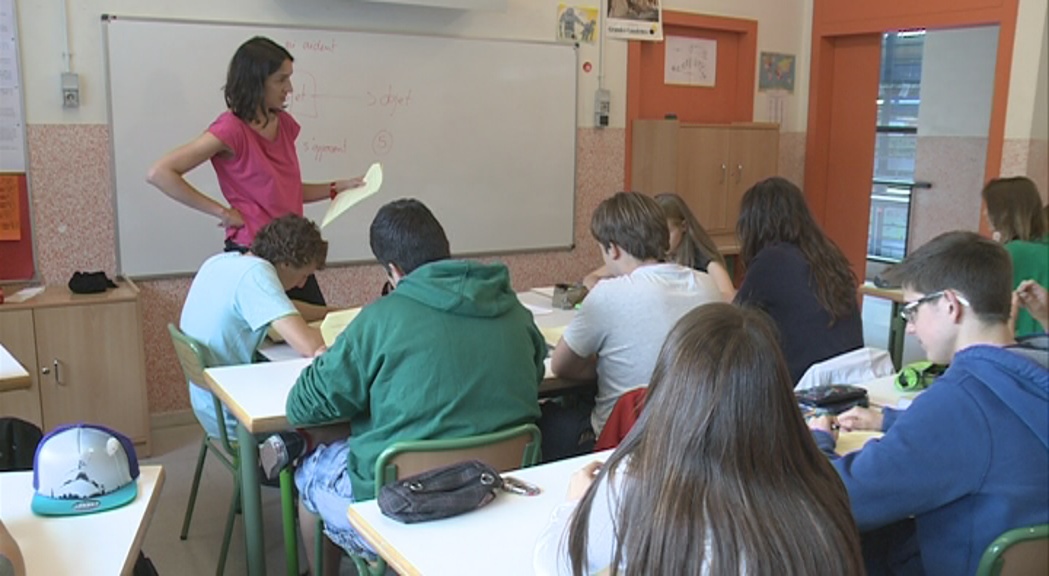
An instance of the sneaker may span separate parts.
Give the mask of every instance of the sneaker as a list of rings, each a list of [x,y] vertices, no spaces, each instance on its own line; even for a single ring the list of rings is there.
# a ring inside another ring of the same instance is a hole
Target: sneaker
[[[278,477],[281,470],[298,458],[304,451],[306,443],[302,436],[294,432],[280,432],[269,437],[259,445],[259,462],[263,473],[267,479],[272,480]]]

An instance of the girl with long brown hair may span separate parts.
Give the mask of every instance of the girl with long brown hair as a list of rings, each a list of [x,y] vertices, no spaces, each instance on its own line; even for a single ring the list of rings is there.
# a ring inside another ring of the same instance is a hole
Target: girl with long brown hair
[[[662,193],[654,197],[666,216],[670,233],[668,259],[684,266],[707,272],[715,282],[727,301],[731,301],[736,293],[724,259],[717,246],[681,197],[672,193]]]
[[[862,322],[858,306],[857,281],[844,254],[823,232],[813,218],[800,189],[785,178],[773,177],[757,183],[743,195],[736,230],[741,244],[741,260],[746,269],[744,280],[736,296],[736,303],[753,305],[762,309],[770,315],[779,330],[781,344],[793,382],[797,383],[810,365],[863,346]]]
[[[837,473],[816,446],[795,403],[789,373],[778,348],[775,330],[762,312],[716,302],[696,308],[681,319],[667,337],[654,370],[642,414],[630,433],[602,466],[587,466],[574,476],[568,502],[558,509],[536,548],[535,567],[538,574],[588,574],[606,568],[614,575],[669,574],[863,574],[863,564],[858,533],[851,516],[847,494]]]
[[[987,219],[993,230],[993,239],[1002,243],[1009,254],[1013,265],[1013,287],[1018,287],[1024,280],[1033,280],[1044,286],[1049,286],[1049,238],[1046,219],[1046,209],[1042,208],[1041,198],[1033,181],[1025,176],[992,179],[983,189],[982,196],[986,206]],[[1041,332],[1042,328],[1028,311],[1020,309],[1015,319],[1015,335],[1020,336]]]

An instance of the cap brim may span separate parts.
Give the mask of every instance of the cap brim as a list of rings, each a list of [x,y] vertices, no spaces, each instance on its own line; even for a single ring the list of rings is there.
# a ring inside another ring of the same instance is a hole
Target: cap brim
[[[137,496],[137,479],[115,491],[101,496],[82,499],[61,499],[46,497],[35,493],[31,502],[31,509],[33,513],[43,516],[64,516],[89,514],[118,508],[134,501]]]

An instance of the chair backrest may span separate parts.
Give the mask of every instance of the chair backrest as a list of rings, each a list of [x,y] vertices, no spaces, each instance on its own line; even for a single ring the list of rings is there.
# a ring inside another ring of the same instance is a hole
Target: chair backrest
[[[597,452],[615,448],[627,435],[639,418],[647,392],[647,386],[629,390],[620,396],[617,400],[609,417],[606,421],[605,425],[595,442],[594,451]]]
[[[28,471],[33,469],[36,449],[42,438],[42,431],[37,425],[16,417],[2,417],[0,421],[0,472],[17,471]]]
[[[185,378],[190,382],[203,387],[207,387],[203,371],[207,367],[204,352],[204,346],[184,334],[174,324],[168,323],[168,330]]]
[[[403,441],[395,443],[384,450],[377,460],[375,469],[377,493],[379,487],[398,479],[466,460],[480,460],[500,472],[534,465],[539,461],[541,441],[540,431],[535,424],[525,424],[493,433],[454,439]]]
[[[169,323],[168,330],[181,367],[185,378],[188,382],[206,389],[208,388],[203,371],[207,365],[204,345],[187,336],[173,324]],[[214,407],[222,444],[229,454],[235,454],[237,451],[228,437],[222,404],[213,394],[214,402]]]
[[[1049,523],[1034,526],[1019,528],[1005,532],[990,544],[983,555],[976,571],[976,576],[1016,576],[1032,574],[1049,574]]]

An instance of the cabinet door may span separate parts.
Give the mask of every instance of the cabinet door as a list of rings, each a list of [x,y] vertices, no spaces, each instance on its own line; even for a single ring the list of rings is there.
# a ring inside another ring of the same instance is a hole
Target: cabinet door
[[[729,128],[709,126],[684,126],[679,130],[678,185],[676,192],[682,197],[708,233],[715,234],[735,229],[735,217],[729,219],[727,197],[729,175],[728,154]]]
[[[41,377],[41,394],[44,423],[50,428],[61,424],[83,421],[102,424],[120,431],[136,442],[148,441],[148,435],[141,336],[136,302],[126,301],[38,309],[34,311],[38,359],[41,366],[49,368],[49,374]]]
[[[19,362],[30,373],[30,388],[0,392],[0,416],[14,416],[43,427],[39,387],[39,376],[35,344],[32,310],[26,309],[0,312],[0,342]]]
[[[678,152],[678,122],[671,120],[635,120],[633,124],[631,154],[632,154],[630,190],[652,195],[674,191],[676,187]]]
[[[727,199],[727,216],[734,224],[738,217],[740,201],[744,193],[758,181],[777,175],[779,147],[778,143],[779,135],[778,128],[764,128],[736,127],[732,129],[729,141],[730,183]]]

